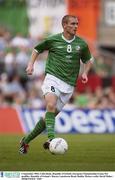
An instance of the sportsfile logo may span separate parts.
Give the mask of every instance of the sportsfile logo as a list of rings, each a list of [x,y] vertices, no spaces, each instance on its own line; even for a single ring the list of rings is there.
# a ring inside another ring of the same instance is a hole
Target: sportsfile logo
[[[3,177],[3,172],[0,172],[0,177]]]
[[[18,172],[4,172],[4,177],[9,178],[13,178],[11,179],[16,178],[20,178],[20,173]]]

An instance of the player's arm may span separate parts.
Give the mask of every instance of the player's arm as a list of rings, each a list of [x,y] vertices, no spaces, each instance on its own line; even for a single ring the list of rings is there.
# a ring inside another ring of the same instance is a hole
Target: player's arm
[[[94,59],[91,54],[88,46],[85,42],[84,45],[82,52],[81,60],[83,63],[83,72],[81,76],[82,78],[82,83],[87,83],[88,81],[88,73],[91,68],[94,61]]]
[[[36,46],[35,47],[32,52],[32,54],[29,62],[27,66],[26,71],[28,75],[32,75],[32,74],[34,70],[34,64],[39,54],[43,52],[44,50],[48,50],[48,40],[46,39],[40,43]]]
[[[39,54],[35,49],[32,51],[32,54],[29,62],[27,66],[26,71],[28,75],[32,75],[32,74],[34,70],[34,64]]]
[[[83,72],[81,76],[82,78],[82,83],[87,83],[88,81],[88,73],[90,70],[94,61],[94,58],[93,57],[85,63],[83,63]]]

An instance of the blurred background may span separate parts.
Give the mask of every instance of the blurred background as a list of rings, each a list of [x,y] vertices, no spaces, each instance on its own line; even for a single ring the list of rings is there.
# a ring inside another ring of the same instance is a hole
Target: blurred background
[[[106,111],[111,119],[112,124],[110,132],[115,132],[115,123],[113,123],[115,119],[115,1],[113,0],[64,0],[0,0],[0,132],[17,133],[27,132],[33,128],[39,116],[42,116],[45,105],[42,95],[41,85],[44,78],[45,60],[46,62],[47,52],[41,54],[35,64],[35,70],[33,76],[27,76],[25,70],[29,60],[33,47],[47,36],[54,33],[62,32],[61,21],[62,17],[66,14],[73,14],[77,16],[79,20],[79,25],[77,34],[85,39],[88,43],[95,60],[94,65],[89,74],[89,82],[85,85],[81,83],[80,75],[79,77],[75,91],[73,95],[65,109],[66,110],[73,108],[79,109],[87,115],[86,109],[90,112],[96,110],[100,110],[100,112]],[[11,126],[8,125],[7,120],[10,116],[12,120]],[[97,117],[104,121],[105,115],[102,114]],[[104,130],[98,132],[108,132],[107,128]],[[67,132],[74,130],[71,128]],[[66,119],[62,121],[66,123]],[[63,129],[62,132],[66,132]],[[83,132],[80,129],[79,132]]]

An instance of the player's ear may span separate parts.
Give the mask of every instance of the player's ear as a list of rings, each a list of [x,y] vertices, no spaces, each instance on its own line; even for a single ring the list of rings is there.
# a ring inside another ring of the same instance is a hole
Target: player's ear
[[[64,23],[63,26],[63,28],[66,28],[66,23]]]

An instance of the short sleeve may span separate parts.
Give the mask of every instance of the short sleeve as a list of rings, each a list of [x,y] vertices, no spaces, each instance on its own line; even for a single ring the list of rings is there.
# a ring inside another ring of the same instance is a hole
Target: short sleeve
[[[83,63],[87,63],[87,61],[89,61],[92,57],[91,53],[90,52],[89,48],[87,44],[85,44],[82,50],[81,59],[81,60]]]
[[[34,48],[38,53],[42,53],[43,51],[48,50],[48,39],[46,39],[41,42],[36,46]]]

